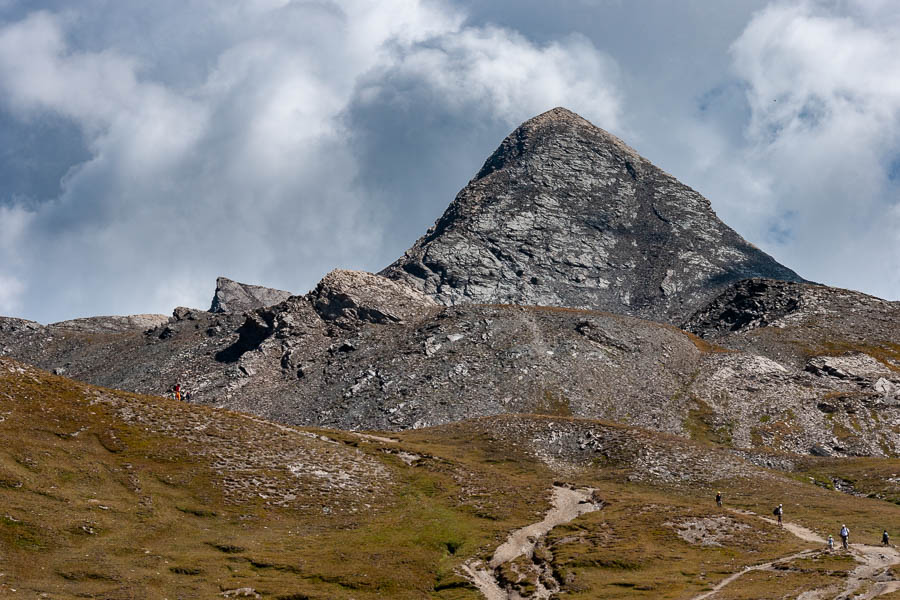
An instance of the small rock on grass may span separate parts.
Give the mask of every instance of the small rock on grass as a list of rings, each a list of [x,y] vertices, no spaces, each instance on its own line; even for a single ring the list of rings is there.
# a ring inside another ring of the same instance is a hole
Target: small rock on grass
[[[261,598],[260,594],[256,592],[253,588],[247,587],[227,590],[222,593],[222,596],[227,598],[240,597]]]

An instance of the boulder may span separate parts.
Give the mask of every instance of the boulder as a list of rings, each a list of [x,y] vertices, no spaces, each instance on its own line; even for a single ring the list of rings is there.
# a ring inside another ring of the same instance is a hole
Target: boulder
[[[364,321],[381,324],[402,322],[421,314],[427,309],[437,306],[436,302],[421,292],[401,283],[368,272],[335,269],[324,277],[308,297],[314,308],[324,320],[343,322]]]
[[[862,353],[851,353],[841,356],[817,356],[810,359],[806,367],[806,371],[821,377],[831,377],[839,380],[876,383],[882,376],[891,374],[891,370],[885,365],[868,354]]]
[[[234,281],[225,277],[218,277],[216,283],[216,289],[209,312],[217,313],[242,312],[275,305],[289,298],[292,294],[286,291],[254,285],[246,284]]]

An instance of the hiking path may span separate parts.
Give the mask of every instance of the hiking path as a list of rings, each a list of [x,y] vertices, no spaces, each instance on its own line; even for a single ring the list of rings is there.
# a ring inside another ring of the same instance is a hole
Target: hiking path
[[[799,595],[797,600],[840,600],[852,598],[856,600],[870,600],[891,592],[900,590],[900,581],[894,579],[889,568],[900,563],[900,553],[894,547],[874,546],[851,543],[849,551],[859,565],[850,572],[843,586],[834,585],[819,589],[806,591]],[[692,600],[702,600],[713,597],[718,592],[744,575],[754,571],[774,570],[778,565],[790,562],[798,558],[818,555],[829,551],[823,548],[826,542],[824,538],[812,530],[795,523],[784,521],[782,526],[794,536],[808,542],[823,546],[791,554],[762,564],[749,566],[725,578],[710,590],[692,598]],[[771,524],[777,524],[776,520],[744,510],[728,509],[733,512],[758,518]],[[860,590],[864,590],[861,595],[856,595]]]

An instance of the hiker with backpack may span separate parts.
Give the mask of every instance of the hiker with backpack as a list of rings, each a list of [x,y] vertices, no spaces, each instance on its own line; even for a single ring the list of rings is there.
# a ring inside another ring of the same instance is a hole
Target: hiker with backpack
[[[715,498],[717,506],[721,508],[722,506],[722,493],[718,490]]]
[[[882,545],[885,546],[889,546],[890,544],[889,539],[889,535],[886,529],[883,531],[882,538]]]
[[[843,549],[848,550],[849,548],[849,530],[845,524],[842,524],[840,531],[840,536],[842,540],[842,545]]]
[[[777,517],[777,521],[780,527],[783,527],[783,506],[784,505],[780,504],[773,510],[773,514]]]

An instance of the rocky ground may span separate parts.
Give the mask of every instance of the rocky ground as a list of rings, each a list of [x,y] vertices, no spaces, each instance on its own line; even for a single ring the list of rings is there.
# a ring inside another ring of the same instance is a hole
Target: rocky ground
[[[192,402],[241,410],[285,423],[353,429],[404,430],[494,414],[530,413],[605,419],[744,450],[758,449],[822,455],[895,455],[900,449],[900,305],[857,293],[808,283],[743,240],[715,216],[707,200],[646,161],[621,141],[565,109],[553,109],[513,131],[425,236],[381,275],[336,269],[304,296],[219,278],[210,311],[176,307],[172,316],[95,317],[47,325],[0,317],[0,353],[88,382],[141,393],[164,394],[178,382],[190,392]]]
[[[734,285],[679,328],[626,316],[576,309],[502,305],[440,306],[422,293],[373,274],[337,270],[306,296],[296,296],[274,306],[237,313],[179,309],[167,320],[95,318],[46,326],[14,319],[0,319],[0,352],[81,380],[142,393],[164,394],[178,381],[190,391],[194,402],[246,411],[285,423],[355,429],[403,430],[493,414],[528,413],[605,419],[733,447],[831,455],[893,455],[900,450],[900,334],[898,305],[854,292],[809,284],[754,279]]]

